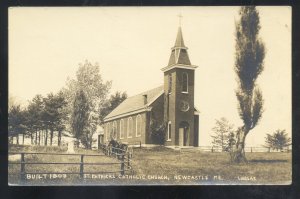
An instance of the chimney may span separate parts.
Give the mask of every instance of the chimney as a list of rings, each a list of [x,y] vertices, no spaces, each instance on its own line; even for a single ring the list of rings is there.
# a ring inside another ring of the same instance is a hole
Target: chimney
[[[145,106],[148,102],[147,101],[147,94],[145,94],[143,95],[144,99],[144,104]]]

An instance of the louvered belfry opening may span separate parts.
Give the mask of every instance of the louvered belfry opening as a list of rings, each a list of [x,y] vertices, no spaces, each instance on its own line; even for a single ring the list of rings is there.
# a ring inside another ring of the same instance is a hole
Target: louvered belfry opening
[[[172,49],[169,61],[168,66],[172,66],[178,64],[187,65],[191,65],[191,64],[187,51],[188,48],[184,45],[183,34],[182,36],[182,31],[181,27],[179,27],[174,47]]]

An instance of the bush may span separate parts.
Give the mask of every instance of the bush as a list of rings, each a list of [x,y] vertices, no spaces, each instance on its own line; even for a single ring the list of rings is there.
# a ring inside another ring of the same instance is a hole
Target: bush
[[[151,122],[151,138],[154,144],[164,145],[166,137],[166,124],[164,123],[159,125],[159,124],[156,123],[158,122]]]

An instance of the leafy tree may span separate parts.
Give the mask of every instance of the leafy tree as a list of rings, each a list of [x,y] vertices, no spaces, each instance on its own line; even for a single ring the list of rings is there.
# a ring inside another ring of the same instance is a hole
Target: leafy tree
[[[118,91],[115,94],[111,95],[109,99],[104,103],[103,107],[100,112],[100,118],[102,124],[103,122],[104,118],[113,110],[127,98],[127,93],[125,92],[122,93]]]
[[[284,147],[287,147],[291,145],[291,138],[288,137],[288,135],[285,130],[282,130],[278,129],[271,135],[272,134],[267,134],[267,138],[266,136],[265,139],[266,147],[269,147],[273,149],[279,150],[283,150]]]
[[[23,134],[24,137],[24,135],[26,130],[24,112],[25,111],[21,110],[20,105],[12,105],[10,109],[9,108],[8,119],[8,128],[9,136],[12,137],[17,137],[17,144],[19,144],[19,134]]]
[[[104,106],[107,99],[107,94],[111,86],[111,81],[104,82],[100,73],[100,69],[98,64],[93,65],[89,62],[85,60],[85,63],[79,65],[79,68],[76,74],[76,79],[70,79],[68,80],[66,88],[63,89],[64,94],[68,103],[67,108],[69,112],[73,113],[73,117],[69,117],[69,126],[76,138],[80,140],[78,132],[79,133],[78,129],[73,132],[75,123],[74,119],[79,119],[74,117],[74,113],[79,113],[78,107],[77,103],[85,103],[78,101],[80,102],[74,102],[77,97],[77,101],[80,99],[85,100],[88,105],[87,113],[81,113],[82,115],[86,114],[89,119],[94,122],[89,122],[83,126],[79,128],[83,128],[87,126],[85,130],[80,133],[88,133],[88,135],[83,135],[84,139],[88,139],[86,143],[91,142],[92,136],[95,132],[97,128],[94,128],[94,125],[98,125],[100,121],[100,117],[99,115],[100,111]],[[81,136],[81,142],[83,139],[81,134]]]
[[[32,133],[33,131],[41,131],[43,128],[43,124],[42,117],[44,110],[44,106],[43,97],[40,95],[36,95],[29,104],[28,107],[27,114],[26,119],[27,117],[27,125],[31,132]],[[40,143],[40,132],[39,133],[39,145]],[[36,138],[37,139],[37,135]],[[36,141],[37,144],[37,140]]]
[[[98,120],[97,122],[98,115],[91,113],[90,113],[88,118],[87,119],[87,123],[88,125],[83,129],[83,133],[81,134],[80,139],[81,143],[83,144],[86,149],[91,149],[93,141],[96,141],[93,139],[93,135],[97,128]]]
[[[58,132],[58,146],[62,145],[61,144],[62,131],[66,129],[67,113],[68,115],[66,107],[67,103],[67,102],[62,91],[57,94],[57,99],[58,103],[57,112],[58,113],[57,115],[58,117],[55,123],[56,127],[56,129]]]
[[[54,95],[53,93],[48,94],[46,98],[40,95],[36,95],[30,102],[25,113],[25,119],[27,130],[31,137],[31,143],[40,145],[41,139],[41,132],[44,132],[44,144],[47,145],[48,143],[48,130],[50,130],[50,145],[52,145],[54,133],[54,131],[58,131],[58,145],[60,145],[61,136],[61,132],[65,127],[66,112],[64,109],[66,105],[66,102],[62,93],[63,92],[58,92],[60,93]],[[35,142],[33,141],[33,137],[35,137]]]
[[[8,107],[8,131],[9,140],[12,141],[13,137],[15,137],[17,138],[17,142],[19,145],[19,134],[23,134],[23,145],[24,143],[24,139],[26,132],[27,128],[26,127],[26,107],[25,109],[21,107],[21,102],[16,98],[18,97],[11,95],[13,94],[9,94]],[[17,123],[20,122],[21,126],[18,127]],[[19,133],[16,132],[19,131]]]
[[[42,99],[44,100],[44,114],[43,114],[45,125],[49,128],[50,132],[50,145],[52,145],[53,141],[54,131],[59,131],[58,137],[59,143],[60,141],[61,137],[61,132],[64,128],[65,126],[64,125],[65,113],[63,109],[66,104],[66,102],[61,92],[55,95],[53,93],[49,93],[46,98]]]
[[[71,127],[72,125],[72,131],[74,135],[77,140],[77,148],[79,145],[79,141],[87,137],[83,135],[88,127],[89,111],[89,104],[86,97],[84,92],[81,90],[78,92],[77,92],[73,105],[73,110],[71,118],[72,118],[72,122]]]
[[[157,118],[156,117],[154,113],[152,111],[151,115],[150,124],[150,137],[152,141],[154,144],[158,144],[162,145],[164,144],[166,140],[167,122],[163,122]]]
[[[222,117],[221,119],[217,120],[215,125],[212,129],[213,133],[211,136],[213,139],[213,143],[212,141],[213,146],[221,147],[222,149],[222,151],[226,151],[229,149],[229,145],[233,144],[231,139],[229,142],[230,135],[232,136],[233,132],[233,125],[229,123],[229,122],[226,118]],[[232,139],[232,137],[231,138]]]
[[[236,163],[247,162],[244,149],[245,145],[245,139],[248,134],[258,123],[262,116],[263,108],[263,99],[261,91],[256,84],[256,80],[263,70],[263,62],[265,55],[265,48],[263,43],[258,36],[259,31],[261,27],[260,26],[259,14],[255,7],[256,6],[246,6],[241,8],[239,13],[241,18],[236,24],[236,52],[235,71],[237,75],[238,89],[237,87],[236,93],[238,104],[239,115],[243,122],[243,126],[239,128],[239,130],[236,135],[236,145],[231,155],[231,160]]]
[[[48,97],[43,98],[44,106],[43,117],[42,115],[44,125],[46,128],[46,132],[45,145],[47,145],[48,137],[48,130],[50,130],[50,145],[52,145],[53,135],[54,130],[55,126],[54,126],[55,121],[57,114],[56,116],[55,98],[53,93],[51,93],[46,96]]]
[[[31,139],[33,138],[32,134],[35,132],[36,134],[35,139],[36,137],[35,143],[40,145],[41,137],[40,132],[46,127],[43,120],[44,110],[45,107],[42,95],[36,95],[29,104],[27,109],[26,120],[27,125],[29,132],[30,130]],[[38,137],[37,135],[38,132]]]

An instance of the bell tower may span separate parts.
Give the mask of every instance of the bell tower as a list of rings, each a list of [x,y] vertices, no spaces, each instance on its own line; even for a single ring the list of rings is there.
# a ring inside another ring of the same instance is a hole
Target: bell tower
[[[187,50],[188,50],[184,43],[182,32],[181,25],[179,25],[176,39],[175,44],[171,49],[171,53],[168,64],[167,66],[161,69],[164,73],[164,120],[167,125],[166,140],[165,145],[170,146],[194,146],[196,142],[194,140],[199,138],[194,129],[194,94],[195,70],[197,66],[191,64],[188,54]]]

